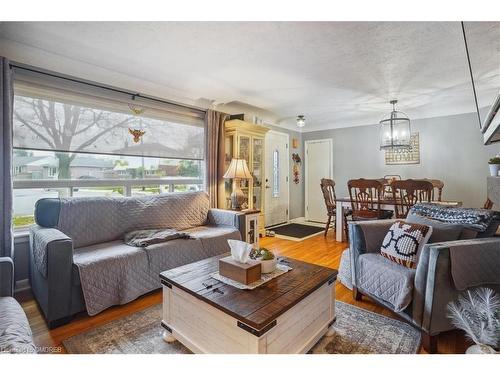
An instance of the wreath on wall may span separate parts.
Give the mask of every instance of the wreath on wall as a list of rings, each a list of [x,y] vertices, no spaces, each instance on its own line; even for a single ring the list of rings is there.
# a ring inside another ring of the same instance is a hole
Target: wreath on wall
[[[293,181],[296,185],[297,184],[300,182],[300,175],[301,159],[298,153],[294,153],[292,154],[293,168]]]

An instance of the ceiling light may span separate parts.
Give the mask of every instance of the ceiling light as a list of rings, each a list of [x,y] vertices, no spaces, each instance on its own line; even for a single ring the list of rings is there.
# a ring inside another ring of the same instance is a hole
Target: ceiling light
[[[305,126],[305,119],[304,115],[299,115],[297,118],[297,126],[301,128]]]
[[[393,110],[389,115],[384,117],[380,122],[380,149],[410,148],[410,141],[411,133],[410,120],[405,113],[395,110],[395,105],[398,100],[391,100],[390,102],[393,106]]]

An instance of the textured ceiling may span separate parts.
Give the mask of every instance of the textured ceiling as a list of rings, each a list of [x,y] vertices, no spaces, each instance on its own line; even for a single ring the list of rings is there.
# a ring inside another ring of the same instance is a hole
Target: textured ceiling
[[[377,122],[390,108],[388,101],[393,98],[399,99],[399,109],[405,111],[412,119],[471,112],[475,110],[460,23],[454,22],[143,22],[18,23],[0,23],[0,53],[14,60],[148,94],[190,103],[244,103],[272,113],[279,124],[295,129],[295,115],[304,114],[307,120],[305,131],[372,124]],[[500,23],[465,23],[480,105],[489,106],[500,87]]]

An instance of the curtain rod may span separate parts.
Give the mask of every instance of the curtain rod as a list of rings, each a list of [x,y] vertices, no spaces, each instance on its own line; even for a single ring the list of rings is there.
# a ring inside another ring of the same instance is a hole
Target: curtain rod
[[[462,30],[465,46],[466,53],[468,64],[469,72],[470,74],[473,91],[474,97],[477,113],[479,124],[479,128],[481,129],[482,128],[482,124],[479,109],[476,91],[474,79],[472,71],[471,64],[468,47],[465,30],[464,22],[462,20],[461,23]]]
[[[139,98],[150,100],[165,104],[178,106],[192,110],[194,110],[205,113],[208,111],[203,108],[197,107],[157,98],[132,92],[95,83],[85,81],[75,78],[59,75],[55,73],[43,71],[36,68],[20,65],[14,63],[10,63],[9,65],[11,69],[14,68],[24,70],[41,74],[69,81],[94,87],[111,91],[123,94],[130,95],[132,99]]]

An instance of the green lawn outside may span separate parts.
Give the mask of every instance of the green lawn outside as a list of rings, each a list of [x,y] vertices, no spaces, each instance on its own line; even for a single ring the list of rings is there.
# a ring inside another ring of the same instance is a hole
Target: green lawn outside
[[[27,226],[35,223],[33,215],[28,215],[24,216],[14,216],[13,219],[13,224],[14,228],[22,227],[23,226]]]

